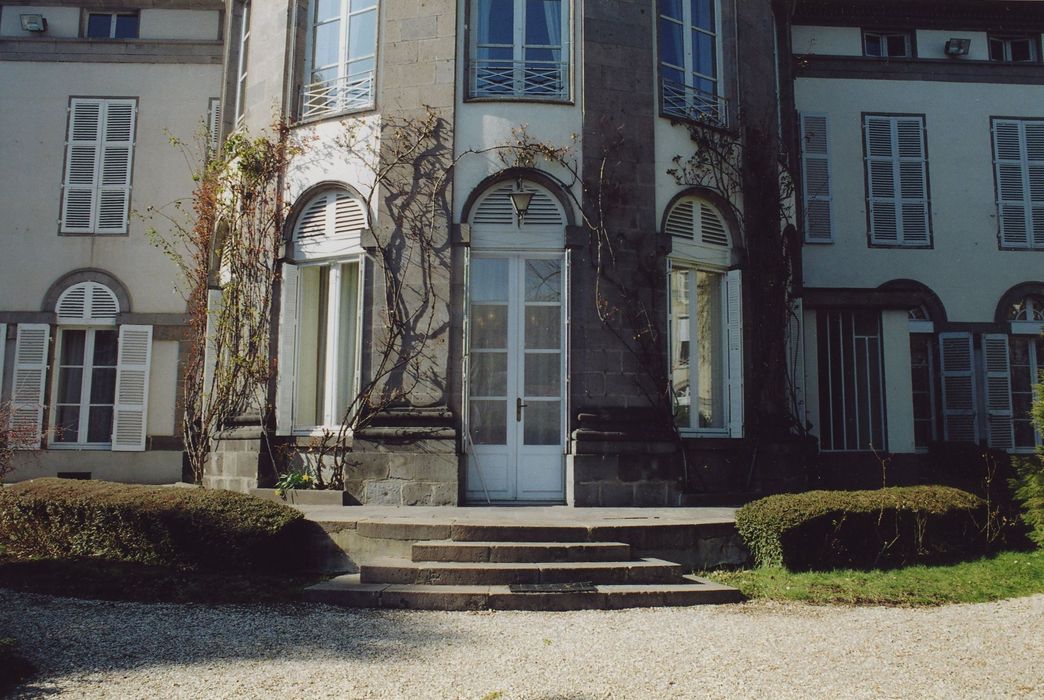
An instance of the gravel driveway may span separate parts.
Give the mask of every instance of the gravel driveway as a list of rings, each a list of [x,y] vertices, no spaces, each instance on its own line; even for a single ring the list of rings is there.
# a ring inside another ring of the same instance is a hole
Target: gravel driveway
[[[319,606],[240,606],[150,605],[59,599],[0,590],[0,636],[14,636],[42,670],[25,696],[61,694],[71,697],[138,698],[499,698],[910,697],[1044,697],[1044,595],[989,604],[922,609],[816,607],[761,603],[715,607],[557,613],[475,613],[351,611]]]

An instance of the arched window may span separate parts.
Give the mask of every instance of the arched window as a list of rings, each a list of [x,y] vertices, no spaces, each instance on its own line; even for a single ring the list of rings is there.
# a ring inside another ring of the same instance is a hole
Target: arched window
[[[471,228],[471,247],[481,249],[514,248],[560,250],[564,248],[567,217],[560,201],[551,191],[536,182],[521,179],[494,185],[477,199],[469,217]],[[524,198],[513,201],[512,195],[529,194],[528,201]],[[516,209],[518,201],[525,204],[524,212]]]
[[[732,256],[732,238],[725,218],[711,202],[700,197],[689,196],[678,199],[664,218],[664,233],[673,236],[669,304],[671,351],[670,368],[676,407],[676,420],[681,431],[741,437],[743,416],[742,361],[742,284],[740,270],[729,270]]]
[[[1015,322],[1044,323],[1044,299],[1036,296],[1028,296],[1010,307],[1008,315],[1009,320]]]
[[[101,283],[88,281],[70,286],[60,295],[55,310],[60,324],[115,325],[117,316],[121,311],[116,294],[108,287]]]
[[[277,424],[281,434],[308,434],[318,429],[340,425],[358,390],[361,286],[363,265],[362,233],[368,226],[367,210],[359,197],[344,189],[331,189],[315,195],[302,206],[294,224],[290,246],[290,261],[283,264],[277,397]]]

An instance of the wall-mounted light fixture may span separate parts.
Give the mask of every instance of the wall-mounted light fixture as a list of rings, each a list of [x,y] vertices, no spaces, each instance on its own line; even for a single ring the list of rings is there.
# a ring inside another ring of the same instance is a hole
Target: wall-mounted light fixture
[[[36,33],[41,33],[47,31],[47,20],[41,14],[20,14],[20,19],[21,27],[24,31]]]
[[[945,42],[945,52],[947,56],[964,56],[969,53],[970,45],[970,39],[964,38],[951,38]]]
[[[531,191],[524,191],[522,180],[520,179],[516,181],[516,189],[509,194],[510,200],[516,215],[519,227],[523,221],[532,199],[535,193]]]

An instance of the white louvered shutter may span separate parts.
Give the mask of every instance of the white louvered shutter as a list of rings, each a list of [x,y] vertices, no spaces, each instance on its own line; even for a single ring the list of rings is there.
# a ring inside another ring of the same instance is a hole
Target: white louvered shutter
[[[221,117],[221,103],[220,98],[210,98],[208,107],[207,122],[208,145],[212,154],[217,152],[220,147]]]
[[[290,435],[293,431],[293,410],[295,386],[298,307],[299,267],[285,263],[282,267],[282,284],[278,334],[278,360],[275,409],[277,430],[277,435]]]
[[[987,434],[989,446],[996,449],[1010,449],[1014,447],[1014,431],[1011,392],[1010,361],[1008,337],[1002,334],[989,334],[982,337],[985,398],[987,417]]]
[[[993,121],[994,162],[1001,243],[1003,247],[1012,248],[1044,247],[1044,121],[998,120]]]
[[[12,395],[12,445],[20,449],[36,449],[40,448],[44,406],[44,395],[49,353],[50,327],[46,324],[19,324],[17,330]]]
[[[976,442],[978,438],[976,415],[976,392],[974,372],[974,354],[971,334],[965,332],[939,333],[939,339],[941,366],[944,422],[944,439],[948,441],[963,442]]]
[[[926,157],[923,120],[919,117],[888,117],[867,115],[864,124],[871,242],[880,245],[928,246],[930,242],[930,231]]]
[[[131,171],[133,159],[133,143],[135,131],[135,103],[131,100],[110,100],[105,103],[105,126],[103,134],[96,232],[100,234],[113,234],[126,233],[131,186]]]
[[[728,386],[729,406],[729,430],[731,438],[739,438],[743,436],[744,416],[743,351],[742,316],[742,275],[740,270],[731,270],[725,275],[727,314]]]
[[[67,233],[93,233],[97,193],[97,180],[103,125],[103,105],[101,101],[73,99],[69,109],[69,122],[66,146],[65,174],[63,188],[62,220],[61,231]]]
[[[112,441],[112,451],[144,451],[146,441],[149,383],[152,347],[152,326],[124,325],[119,328],[118,355]]]
[[[804,199],[805,229],[805,241],[811,243],[829,243],[833,241],[832,195],[830,185],[829,140],[829,120],[826,114],[801,114],[801,137],[803,165],[802,180]]]

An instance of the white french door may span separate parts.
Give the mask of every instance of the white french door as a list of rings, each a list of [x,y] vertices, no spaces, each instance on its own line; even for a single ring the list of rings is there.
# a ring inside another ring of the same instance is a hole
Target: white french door
[[[522,501],[535,502],[563,502],[564,495],[565,377],[565,268],[563,254],[525,254],[473,255],[470,263],[468,310],[468,414],[466,499],[472,502]]]

